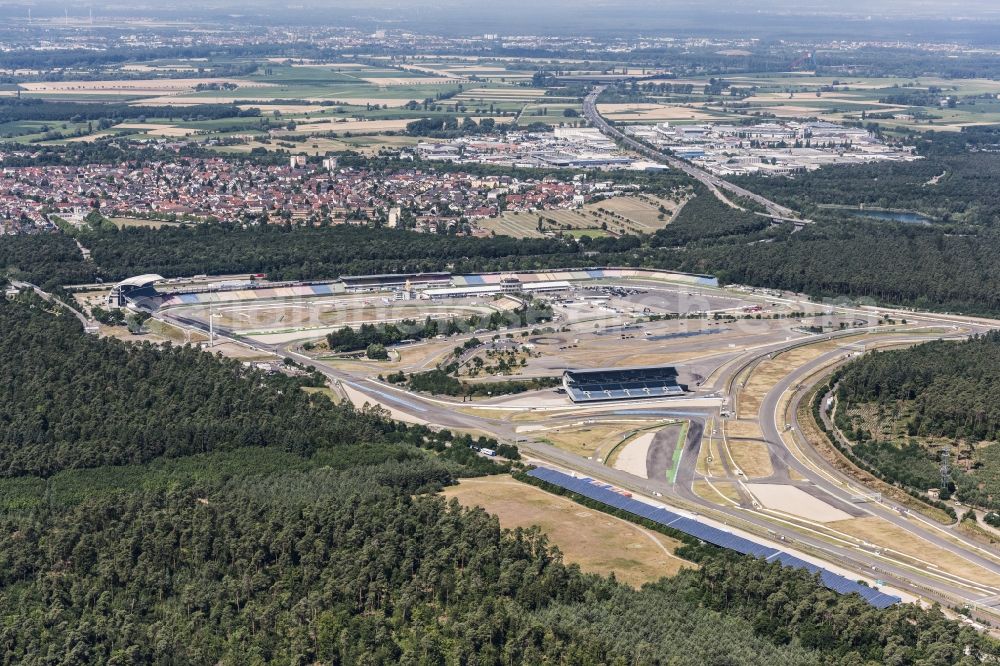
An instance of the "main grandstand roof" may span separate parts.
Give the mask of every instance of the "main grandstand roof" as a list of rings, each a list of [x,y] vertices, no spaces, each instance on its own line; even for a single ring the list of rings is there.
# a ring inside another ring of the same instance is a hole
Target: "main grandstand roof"
[[[138,288],[143,287],[150,286],[156,282],[163,281],[165,278],[157,274],[145,274],[129,278],[128,278],[117,283],[114,287],[134,287]]]
[[[340,276],[340,280],[347,285],[366,284],[393,283],[392,284],[404,282],[408,280],[417,282],[430,280],[441,281],[449,280],[452,275],[448,272],[429,272],[427,273],[374,274],[370,275]]]

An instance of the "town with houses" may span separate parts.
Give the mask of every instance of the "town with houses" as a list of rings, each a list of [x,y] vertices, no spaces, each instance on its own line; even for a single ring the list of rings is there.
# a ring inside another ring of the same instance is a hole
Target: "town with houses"
[[[266,165],[215,158],[178,160],[165,153],[163,161],[139,164],[14,167],[0,168],[0,231],[15,234],[54,228],[53,215],[71,223],[80,223],[93,209],[108,217],[133,217],[173,221],[244,220],[294,221],[314,224],[373,223],[433,232],[483,233],[474,222],[513,212],[580,208],[586,203],[634,190],[635,186],[614,186],[597,178],[485,176],[417,167],[376,174],[368,169],[339,166],[334,156],[312,163],[303,155],[290,156],[288,165]],[[718,176],[756,174],[789,177],[827,165],[920,159],[908,148],[885,144],[865,129],[815,120],[811,122],[773,122],[754,125],[686,124],[627,125],[623,128],[631,136],[687,160]],[[442,162],[533,168],[660,170],[668,167],[625,152],[596,128],[566,126],[546,132],[516,131],[438,141],[424,141],[398,156],[429,163]]]
[[[476,233],[468,224],[478,219],[494,217],[505,211],[517,212],[550,209],[567,209],[636,189],[595,179],[576,178],[567,182],[551,177],[525,179],[507,175],[483,176],[418,168],[376,173],[372,170],[337,166],[335,158],[325,159],[322,165],[309,163],[301,156],[293,156],[287,165],[272,166],[218,159],[197,159],[116,165],[8,167],[0,168],[0,228],[7,234],[25,233],[54,228],[54,217],[79,225],[92,210],[110,218],[141,218],[162,220],[287,221],[316,224],[373,223],[442,233],[459,224],[466,225],[461,231]]]

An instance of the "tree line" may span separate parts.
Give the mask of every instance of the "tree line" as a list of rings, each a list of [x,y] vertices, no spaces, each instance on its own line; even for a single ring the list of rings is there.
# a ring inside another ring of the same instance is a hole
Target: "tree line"
[[[110,103],[96,104],[83,102],[51,101],[35,98],[0,97],[0,123],[14,122],[23,120],[68,121],[74,122],[105,119],[118,122],[128,119],[149,118],[193,118],[216,119],[240,117],[256,117],[261,115],[259,108],[242,109],[236,105],[218,104],[198,104],[184,107],[131,105],[124,103]]]

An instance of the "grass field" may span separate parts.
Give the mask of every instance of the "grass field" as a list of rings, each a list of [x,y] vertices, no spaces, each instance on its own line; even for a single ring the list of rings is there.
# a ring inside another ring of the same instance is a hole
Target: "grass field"
[[[574,424],[538,433],[539,438],[546,440],[559,448],[584,457],[592,457],[605,459],[611,452],[631,432],[650,423],[643,421],[630,422],[583,424]]]
[[[652,233],[668,224],[681,206],[676,201],[643,195],[624,197],[616,197],[588,204],[576,209],[542,210],[531,212],[504,212],[500,217],[477,221],[478,226],[500,235],[506,235],[518,238],[542,238],[546,232],[566,232],[572,236],[588,235],[595,237],[612,234],[641,233]],[[543,232],[538,228],[541,217]]]
[[[909,532],[875,517],[865,517],[828,523],[826,527],[863,539],[868,542],[901,554],[921,565],[927,562],[933,562],[936,567],[953,574],[982,583],[994,586],[1000,584],[1000,575],[974,564],[963,558],[917,537]]]
[[[740,391],[738,399],[738,413],[741,417],[752,418],[756,416],[764,397],[778,382],[796,369],[827,352],[846,344],[843,340],[830,340],[794,349],[762,362],[753,371],[745,387]]]
[[[607,575],[612,573],[623,582],[635,586],[674,574],[682,567],[695,568],[693,564],[673,554],[680,542],[609,515],[589,509],[567,499],[513,480],[508,476],[461,480],[460,485],[444,489],[444,497],[456,499],[465,506],[479,506],[498,517],[501,526],[505,528],[525,528],[537,525],[562,552],[566,561],[577,564],[585,571]]]
[[[731,506],[731,503],[740,503],[742,498],[736,484],[731,482],[719,481],[710,482],[702,480],[698,480],[693,483],[692,490],[699,496],[706,500],[718,505],[725,506]]]
[[[288,141],[283,138],[282,143],[292,143],[295,147],[290,149],[294,152],[318,155],[345,150],[353,150],[366,155],[376,154],[383,148],[395,148],[415,145],[421,140],[417,137],[403,136],[363,135],[356,136],[332,138],[322,137],[311,137],[298,141]],[[233,154],[248,153],[255,148],[263,148],[267,150],[286,149],[275,144],[265,144],[253,140],[248,143],[231,146],[222,146],[214,148],[217,152]]]
[[[608,232],[601,229],[573,229],[564,231],[563,234],[576,238],[579,238],[584,236],[588,236],[592,238],[599,238],[611,235]]]
[[[764,442],[736,439],[727,439],[728,449],[735,463],[748,478],[760,478],[769,476],[774,473],[767,446]]]
[[[724,478],[727,474],[722,462],[721,439],[717,437],[711,437],[706,434],[702,439],[696,466],[697,473],[706,476],[718,478]],[[712,430],[706,426],[705,432],[708,433]]]

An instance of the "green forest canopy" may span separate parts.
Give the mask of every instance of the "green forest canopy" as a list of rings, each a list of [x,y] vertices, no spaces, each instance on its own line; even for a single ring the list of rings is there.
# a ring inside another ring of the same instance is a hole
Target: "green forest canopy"
[[[909,423],[907,429],[911,435],[930,435],[957,439],[996,440],[1000,434],[1000,330],[969,338],[965,342],[934,341],[904,349],[867,354],[848,365],[839,376],[838,396],[846,403],[875,403],[890,405],[900,401],[908,402]]]
[[[838,386],[837,424],[854,442],[852,453],[889,480],[920,491],[938,487],[943,498],[953,491],[962,502],[994,510],[1000,509],[1000,449],[994,444],[1000,435],[1000,332],[992,331],[961,342],[934,341],[906,349],[871,353],[846,366],[833,377]],[[849,417],[850,411],[871,405],[903,433],[901,437],[887,437],[880,433],[873,434]],[[940,471],[940,449],[947,450],[953,463],[948,479],[942,479]]]

